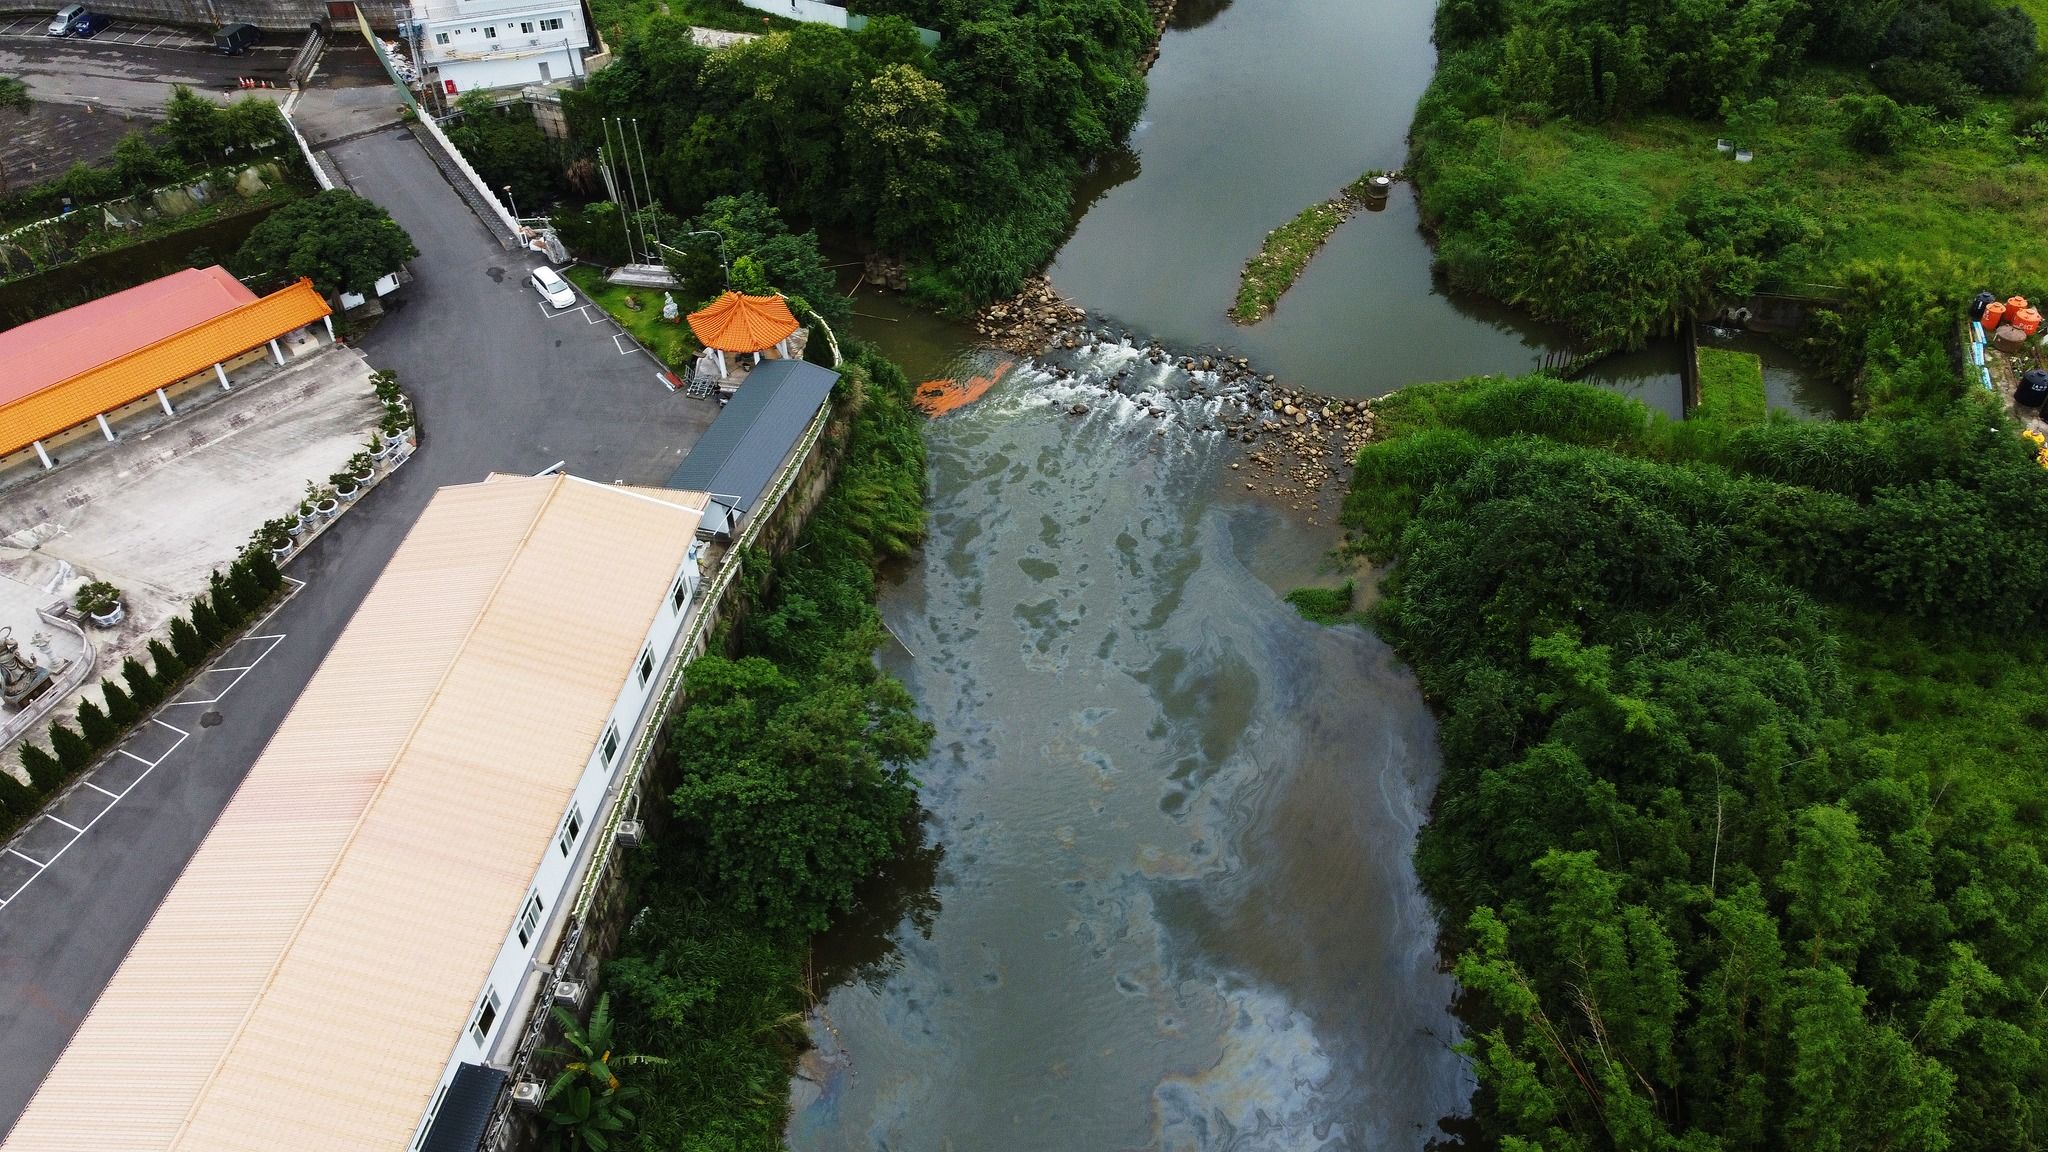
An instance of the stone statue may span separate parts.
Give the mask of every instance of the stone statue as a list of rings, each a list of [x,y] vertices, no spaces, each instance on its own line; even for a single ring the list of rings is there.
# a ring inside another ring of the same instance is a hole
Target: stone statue
[[[34,660],[33,656],[24,659],[17,643],[12,637],[12,627],[0,627],[0,701],[10,707],[19,708],[44,690],[51,682],[51,673]]]

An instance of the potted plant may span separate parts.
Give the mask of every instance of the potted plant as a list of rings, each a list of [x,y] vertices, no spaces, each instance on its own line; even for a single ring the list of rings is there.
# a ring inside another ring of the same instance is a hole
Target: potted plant
[[[354,500],[360,492],[360,485],[349,468],[345,467],[328,477],[330,488],[339,502],[346,502]]]
[[[255,540],[258,545],[268,550],[274,559],[281,560],[291,552],[294,546],[293,537],[301,531],[295,518],[281,517],[269,520],[256,531]]]
[[[333,516],[340,506],[332,488],[317,486],[313,481],[308,481],[308,500],[313,506],[313,513],[316,518],[324,519]]]
[[[359,452],[349,459],[347,467],[358,486],[366,485],[375,477],[375,464],[370,452]]]
[[[125,609],[122,603],[119,589],[104,580],[93,580],[81,585],[74,594],[73,605],[76,610],[90,617],[95,625],[102,628],[110,628],[120,623],[125,616]]]

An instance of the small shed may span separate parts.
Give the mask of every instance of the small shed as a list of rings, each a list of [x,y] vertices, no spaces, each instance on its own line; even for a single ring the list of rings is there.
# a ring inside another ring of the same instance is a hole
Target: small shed
[[[801,442],[805,430],[828,399],[839,373],[804,361],[777,360],[758,366],[668,480],[667,488],[709,493],[711,498],[699,526],[699,536],[735,535]]]

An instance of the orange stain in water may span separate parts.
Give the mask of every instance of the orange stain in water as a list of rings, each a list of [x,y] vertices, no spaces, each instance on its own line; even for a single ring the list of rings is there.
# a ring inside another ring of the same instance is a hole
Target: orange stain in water
[[[944,379],[928,381],[918,387],[914,401],[917,407],[932,418],[965,406],[979,399],[1012,367],[1013,360],[1005,359],[1000,361],[986,375],[974,375],[963,381]]]

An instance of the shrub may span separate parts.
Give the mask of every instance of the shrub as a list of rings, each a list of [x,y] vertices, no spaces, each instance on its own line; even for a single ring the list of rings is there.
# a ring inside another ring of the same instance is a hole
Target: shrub
[[[1287,593],[1285,599],[1307,620],[1322,624],[1335,624],[1351,611],[1354,597],[1354,583],[1348,580],[1337,588],[1309,587],[1297,588]]]
[[[210,598],[224,632],[231,632],[240,626],[247,617],[251,606],[238,599],[228,580],[218,569],[210,575]]]
[[[169,630],[171,646],[180,659],[189,665],[194,665],[204,659],[208,651],[208,646],[193,623],[183,615],[172,619]]]
[[[1847,139],[1858,150],[1871,155],[1889,155],[1901,148],[1910,136],[1911,124],[1904,112],[1897,103],[1887,96],[1879,95],[1868,97],[1848,97],[1841,102],[1848,114]]]
[[[73,728],[62,723],[55,723],[50,730],[50,739],[64,779],[83,770],[91,764],[95,755],[95,749],[88,739]],[[50,791],[63,781],[59,780],[43,790]]]
[[[205,646],[202,652],[210,650],[222,640],[227,630],[214,605],[212,596],[202,593],[192,601],[191,614],[192,625]],[[197,663],[196,657],[187,664]]]
[[[100,685],[108,716],[114,724],[123,727],[130,725],[140,719],[140,711],[132,697],[117,684],[108,678],[103,678]]]
[[[110,583],[102,580],[94,580],[81,585],[74,594],[73,605],[79,612],[91,615],[105,615],[113,611],[120,601],[120,590]]]
[[[17,817],[25,818],[34,813],[40,805],[36,791],[16,778],[11,772],[0,770],[0,809]],[[33,745],[24,745],[23,756],[25,762]]]
[[[86,742],[94,752],[110,746],[119,735],[119,728],[100,707],[89,700],[84,700],[79,705],[78,722]]]
[[[1955,68],[1943,63],[1895,56],[1880,61],[1872,68],[1872,78],[1880,90],[1902,103],[1922,105],[1931,108],[1946,119],[1959,117],[1969,112],[1974,91]]]
[[[122,676],[139,712],[146,712],[154,708],[163,698],[163,686],[156,681],[138,659],[131,657],[124,660],[122,667]]]
[[[255,571],[251,557],[245,554],[231,566],[227,579],[228,588],[240,609],[244,621],[269,598],[269,591]]]
[[[257,585],[267,593],[274,593],[283,587],[284,578],[274,558],[267,551],[254,550],[247,553],[237,562],[238,566],[245,567],[253,577]]]
[[[154,678],[160,687],[167,689],[182,679],[188,670],[188,666],[182,661],[160,640],[149,640],[148,648],[154,667]]]
[[[39,794],[47,794],[63,783],[64,770],[58,758],[39,746],[24,742],[21,753],[22,766],[28,774],[34,791]]]

